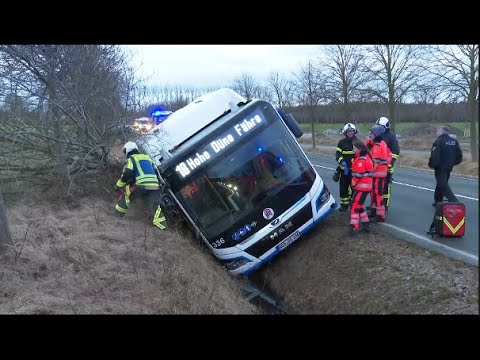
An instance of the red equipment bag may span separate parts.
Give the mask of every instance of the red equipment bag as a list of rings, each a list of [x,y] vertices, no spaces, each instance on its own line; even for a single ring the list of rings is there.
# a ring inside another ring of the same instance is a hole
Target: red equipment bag
[[[433,237],[436,234],[443,237],[462,237],[465,233],[465,206],[463,203],[455,202],[441,202],[436,205],[436,209],[433,221],[430,227],[430,232],[426,232]]]

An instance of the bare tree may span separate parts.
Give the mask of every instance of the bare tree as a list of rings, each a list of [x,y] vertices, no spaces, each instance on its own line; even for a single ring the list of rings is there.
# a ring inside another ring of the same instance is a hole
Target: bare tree
[[[242,73],[241,75],[235,78],[232,82],[232,88],[247,99],[251,99],[257,96],[259,89],[260,85],[258,81],[251,75],[246,73]]]
[[[121,118],[127,117],[128,106],[136,101],[131,97],[135,86],[128,60],[118,46],[80,45],[0,45],[0,77],[4,82],[18,87],[19,91],[32,105],[29,110],[19,115],[10,112],[10,118],[0,120],[0,139],[10,143],[16,151],[9,155],[6,171],[17,171],[18,177],[33,182],[45,181],[49,183],[54,179],[56,185],[65,184],[69,190],[76,187],[76,176],[104,166],[109,147],[113,144],[115,126]]]
[[[396,105],[404,101],[409,92],[416,86],[418,80],[422,75],[422,68],[420,62],[423,47],[414,45],[375,45],[366,47],[367,61],[365,71],[369,78],[368,87],[361,90],[387,103],[389,111],[389,118],[391,126],[395,131],[396,113]]]
[[[352,113],[351,102],[360,99],[360,88],[365,85],[369,78],[369,74],[364,71],[365,64],[363,50],[362,46],[354,45],[333,45],[329,46],[322,46],[321,49],[326,57],[320,61],[321,66],[325,69],[326,75],[326,87],[328,90],[328,96],[333,103],[338,103],[342,104],[345,120],[347,123],[352,121]]]
[[[292,106],[292,101],[295,91],[295,85],[293,81],[285,76],[281,75],[277,72],[272,72],[269,77],[267,81],[267,85],[269,88],[272,95],[272,101],[281,108]]]
[[[475,45],[462,45],[430,46],[430,54],[433,61],[429,67],[429,71],[437,77],[438,81],[437,86],[447,93],[449,98],[455,100],[459,99],[467,103],[467,110],[470,120],[470,145],[472,161],[478,161],[478,149],[477,128],[479,120],[479,44]]]
[[[300,104],[308,107],[311,122],[312,140],[312,145],[315,149],[315,131],[314,127],[315,119],[315,109],[325,95],[324,94],[324,83],[320,80],[323,80],[319,70],[311,59],[305,65],[301,65],[299,72],[295,76],[298,81],[298,95]]]

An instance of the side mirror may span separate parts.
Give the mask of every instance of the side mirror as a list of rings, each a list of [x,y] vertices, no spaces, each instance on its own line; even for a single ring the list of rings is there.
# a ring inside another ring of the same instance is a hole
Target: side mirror
[[[287,126],[296,138],[300,138],[303,134],[303,132],[296,121],[292,114],[286,114],[282,109],[278,109],[278,111],[280,115],[284,121]]]

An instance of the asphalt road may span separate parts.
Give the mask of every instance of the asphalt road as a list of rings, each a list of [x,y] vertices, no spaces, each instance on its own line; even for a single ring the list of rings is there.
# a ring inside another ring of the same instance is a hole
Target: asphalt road
[[[382,226],[387,232],[391,232],[400,237],[424,247],[467,262],[474,265],[478,266],[478,253],[479,243],[478,220],[478,179],[451,176],[449,183],[458,200],[464,203],[466,207],[466,230],[463,238],[446,238],[432,237],[426,234],[432,221],[435,209],[432,207],[435,184],[434,172],[414,170],[406,168],[396,167],[393,179],[391,202],[386,222],[374,226]],[[314,154],[306,152],[309,158],[337,201],[339,200],[339,183],[335,183],[332,178],[336,164],[334,156]]]

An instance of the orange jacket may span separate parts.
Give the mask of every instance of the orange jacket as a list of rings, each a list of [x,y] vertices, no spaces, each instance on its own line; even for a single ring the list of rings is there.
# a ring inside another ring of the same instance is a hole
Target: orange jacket
[[[389,161],[388,160],[388,148],[386,143],[382,139],[380,142],[376,142],[370,139],[365,140],[365,144],[371,153],[374,164],[374,168],[373,177],[378,178],[385,178],[387,175],[387,170]],[[391,151],[390,153],[390,160],[391,158]]]
[[[356,152],[352,165],[352,177],[351,184],[354,189],[358,191],[365,191],[370,192],[372,189],[372,181],[373,183],[372,174],[374,167],[374,165],[369,155],[360,156],[360,152]]]

